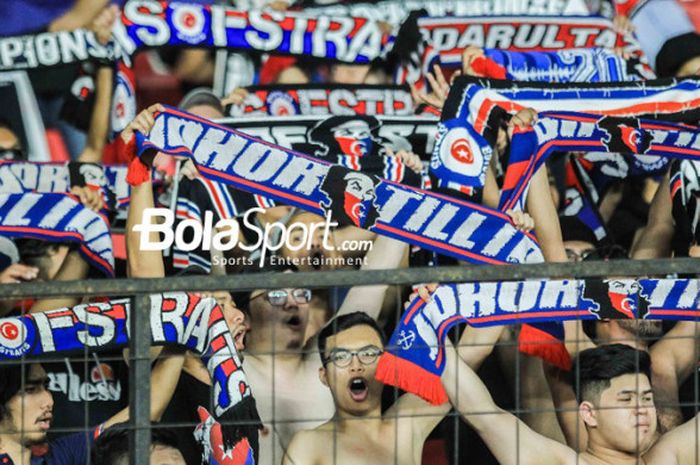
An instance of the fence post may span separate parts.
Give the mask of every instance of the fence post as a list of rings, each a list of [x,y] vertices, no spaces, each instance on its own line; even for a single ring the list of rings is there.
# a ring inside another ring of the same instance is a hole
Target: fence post
[[[150,297],[147,293],[133,296],[131,310],[129,315],[130,335],[129,347],[130,351],[129,377],[129,409],[131,430],[129,437],[130,464],[147,465],[150,461],[151,432],[150,417],[150,344],[151,340],[150,321]]]

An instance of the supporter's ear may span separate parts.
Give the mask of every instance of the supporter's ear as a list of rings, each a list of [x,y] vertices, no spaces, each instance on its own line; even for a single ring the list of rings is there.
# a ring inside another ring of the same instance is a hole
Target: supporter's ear
[[[326,386],[327,387],[329,387],[329,385],[327,377],[327,373],[324,365],[319,368],[319,378],[322,384]]]
[[[581,418],[587,426],[592,427],[597,427],[597,413],[595,407],[592,403],[587,401],[583,401],[579,406],[579,414]]]

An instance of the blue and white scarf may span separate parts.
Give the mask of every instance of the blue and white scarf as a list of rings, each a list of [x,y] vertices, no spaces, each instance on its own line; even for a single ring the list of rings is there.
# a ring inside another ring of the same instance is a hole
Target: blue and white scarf
[[[332,164],[277,146],[184,112],[168,108],[156,116],[155,124],[148,138],[139,137],[140,154],[150,149],[192,158],[203,176],[255,193],[267,196],[324,216],[328,214],[341,225],[353,225],[460,259],[478,263],[500,264],[542,261],[542,255],[534,238],[515,229],[506,215],[484,207],[387,181]]]
[[[490,78],[520,81],[557,82],[561,83],[578,82],[584,83],[601,82],[622,82],[652,79],[656,76],[648,65],[637,57],[626,59],[611,50],[600,48],[581,48],[550,51],[513,51],[487,48],[483,50],[484,56],[473,61],[471,66],[477,76]],[[463,60],[448,56],[442,57],[430,60],[424,68],[431,71],[433,64],[438,64],[447,69],[461,69]]]
[[[240,446],[251,460],[245,464],[254,464],[253,457],[257,455],[258,442],[256,426],[260,421],[249,384],[244,373],[240,357],[222,311],[214,298],[204,298],[196,294],[174,293],[151,294],[150,320],[151,342],[155,346],[172,345],[186,348],[199,355],[209,371],[212,383],[214,414],[224,425],[224,437],[220,439],[221,452],[236,453],[235,449]],[[0,360],[18,360],[85,350],[96,351],[127,347],[129,342],[129,319],[131,304],[130,299],[118,299],[107,302],[91,303],[15,317],[0,319]],[[229,434],[226,426],[238,422],[251,426],[247,435]],[[207,463],[216,464],[216,457],[207,457]]]
[[[94,267],[109,277],[114,277],[114,262],[112,240],[108,222],[104,216],[89,209],[81,204],[73,196],[56,193],[24,193],[22,194],[0,194],[0,235],[18,238],[32,238],[61,243],[77,243],[82,256]]]
[[[512,209],[522,209],[529,180],[552,152],[581,151],[593,151],[634,154],[645,158],[647,163],[653,165],[661,163],[662,158],[700,159],[700,131],[698,127],[640,119],[611,117],[580,113],[564,113],[544,112],[531,128],[514,130],[508,167],[506,171],[499,207],[503,210]]]
[[[503,111],[514,113],[524,108],[534,108],[537,112],[552,111],[571,111],[613,116],[638,117],[695,124],[700,120],[700,78],[662,79],[650,81],[621,83],[557,83],[519,82],[460,76],[453,82],[440,120],[444,122],[454,118],[471,123],[477,132],[484,134],[498,126]]]
[[[403,86],[359,85],[333,84],[319,85],[288,85],[254,86],[246,88],[248,94],[241,105],[230,105],[226,113],[232,117],[251,116],[282,116],[305,115],[309,116],[352,115],[358,114],[373,115],[404,116],[413,115],[413,102],[409,89]]]
[[[377,2],[338,2],[325,6],[305,6],[309,4],[314,5],[314,1],[305,1],[300,3],[305,13],[317,15],[346,16],[366,17],[375,21],[383,21],[395,26],[402,24],[411,11],[424,10],[428,16],[492,16],[515,15],[519,16],[548,15],[568,16],[575,15],[587,15],[589,11],[584,0],[563,0],[545,2],[513,0],[486,0],[474,1],[452,0],[382,0]]]
[[[645,279],[639,280],[611,279],[607,280],[573,280],[553,281],[545,280],[490,282],[440,285],[427,304],[419,296],[414,300],[401,318],[377,367],[377,379],[417,395],[435,404],[447,402],[447,396],[439,380],[446,364],[443,349],[450,328],[464,322],[476,327],[525,323],[562,321],[578,319],[592,320],[636,318],[650,320],[661,319],[699,321],[700,287],[699,280],[667,279]]]

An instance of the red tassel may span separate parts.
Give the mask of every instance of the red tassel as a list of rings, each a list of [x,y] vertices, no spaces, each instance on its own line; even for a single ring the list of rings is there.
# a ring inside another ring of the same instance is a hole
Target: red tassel
[[[386,384],[397,387],[403,390],[416,395],[434,405],[440,405],[449,401],[446,391],[442,385],[440,377],[407,360],[385,351],[378,363],[375,376],[376,379]]]
[[[506,69],[491,59],[481,56],[474,59],[471,64],[473,71],[480,76],[498,79],[506,79]]]
[[[128,142],[124,142],[121,133],[115,140],[115,150],[119,159],[125,159],[130,162],[132,159],[137,157],[136,148],[136,136],[133,132]]]
[[[570,370],[572,366],[572,360],[563,342],[547,333],[529,325],[525,324],[521,326],[519,338],[519,351],[525,354],[538,357],[563,370]]]
[[[150,168],[142,162],[140,158],[136,157],[137,158],[133,158],[129,164],[127,173],[126,180],[129,185],[134,186],[142,184],[151,180]]]

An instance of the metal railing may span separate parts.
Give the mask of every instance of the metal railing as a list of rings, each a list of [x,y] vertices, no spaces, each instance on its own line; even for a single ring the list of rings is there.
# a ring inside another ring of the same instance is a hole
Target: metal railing
[[[64,282],[38,282],[0,285],[0,300],[60,296],[133,296],[133,310],[130,315],[129,369],[130,449],[130,464],[149,464],[150,450],[150,318],[149,293],[184,291],[213,291],[223,289],[234,291],[303,287],[323,288],[365,285],[411,285],[416,283],[443,282],[507,281],[535,278],[564,279],[614,276],[625,277],[700,273],[700,259],[690,258],[673,259],[600,261],[569,263],[551,263],[505,266],[465,266],[433,267],[381,270],[355,270],[349,271],[248,274],[221,276],[199,276],[195,281],[188,277],[174,277],[150,279],[100,279]]]

